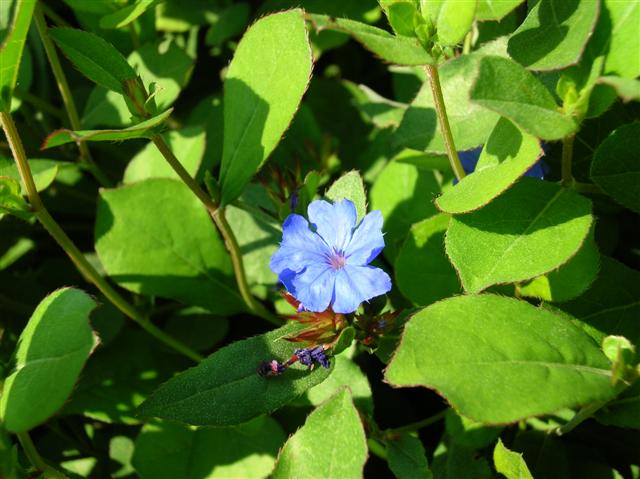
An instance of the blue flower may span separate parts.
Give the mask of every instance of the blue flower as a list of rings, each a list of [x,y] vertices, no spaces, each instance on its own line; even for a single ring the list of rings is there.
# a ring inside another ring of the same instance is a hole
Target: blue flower
[[[334,312],[347,314],[355,311],[362,302],[386,293],[391,289],[391,279],[383,270],[368,265],[384,248],[382,229],[383,218],[379,211],[373,211],[366,215],[356,228],[357,218],[355,204],[346,199],[333,204],[323,200],[313,201],[308,208],[309,222],[303,217],[294,213],[288,216],[283,225],[283,239],[278,250],[271,258],[270,267],[291,294],[301,303],[301,307],[309,311],[324,312],[330,305]]]

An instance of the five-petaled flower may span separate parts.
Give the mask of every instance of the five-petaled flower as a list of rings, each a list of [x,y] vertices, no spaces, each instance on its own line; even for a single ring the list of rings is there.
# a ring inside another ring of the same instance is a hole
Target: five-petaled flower
[[[355,205],[346,199],[332,204],[323,200],[313,201],[308,208],[309,221],[297,214],[288,215],[283,225],[283,239],[278,250],[271,258],[270,266],[290,293],[301,303],[301,307],[309,311],[322,312],[331,306],[335,313],[350,313],[355,311],[362,302],[386,293],[391,289],[391,279],[383,270],[369,265],[384,247],[382,228],[383,219],[380,211],[371,211],[356,227],[357,217]]]

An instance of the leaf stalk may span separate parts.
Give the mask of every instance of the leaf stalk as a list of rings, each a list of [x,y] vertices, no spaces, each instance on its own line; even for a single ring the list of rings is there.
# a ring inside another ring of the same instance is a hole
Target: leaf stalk
[[[37,191],[22,143],[11,115],[5,112],[0,112],[0,119],[16,163],[20,175],[26,190],[33,212],[38,220],[64,251],[87,281],[95,285],[98,290],[119,310],[138,324],[151,335],[171,348],[197,362],[201,361],[203,357],[181,342],[172,337],[150,322],[148,318],[133,306],[106,281],[91,264],[46,209]]]
[[[433,95],[435,107],[448,156],[452,169],[457,179],[460,180],[466,176],[466,174],[460,162],[453,138],[447,114],[440,81],[438,69],[437,65],[426,65],[425,67]]]

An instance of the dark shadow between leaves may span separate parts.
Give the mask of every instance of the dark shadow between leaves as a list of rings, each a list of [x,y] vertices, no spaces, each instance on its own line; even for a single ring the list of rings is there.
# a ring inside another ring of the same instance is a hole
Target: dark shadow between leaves
[[[437,119],[435,109],[411,106],[405,112],[394,139],[394,145],[398,147],[405,147],[414,149],[424,151],[436,135]]]

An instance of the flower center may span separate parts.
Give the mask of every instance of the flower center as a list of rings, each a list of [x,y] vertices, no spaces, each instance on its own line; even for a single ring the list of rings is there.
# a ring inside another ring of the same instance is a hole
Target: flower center
[[[338,270],[344,267],[346,263],[346,259],[343,253],[341,252],[335,252],[330,256],[329,261],[330,264],[333,269]]]

